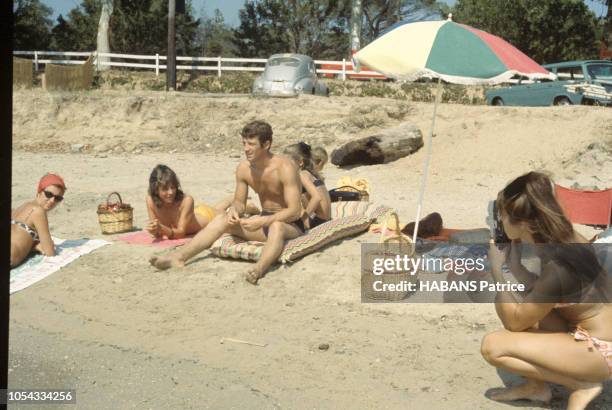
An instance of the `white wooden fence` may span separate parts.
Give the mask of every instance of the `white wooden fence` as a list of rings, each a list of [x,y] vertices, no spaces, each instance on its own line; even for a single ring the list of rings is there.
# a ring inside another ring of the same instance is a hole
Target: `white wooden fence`
[[[13,55],[22,56],[31,56],[35,70],[39,71],[40,65],[48,63],[63,64],[82,64],[91,55],[110,58],[108,62],[94,58],[94,64],[98,69],[102,66],[135,68],[142,69],[153,69],[158,76],[160,71],[166,69],[166,56],[157,54],[153,55],[140,55],[109,53],[83,52],[35,51],[14,51]],[[177,70],[187,70],[216,71],[219,78],[223,71],[245,71],[260,72],[264,70],[266,59],[231,58],[219,57],[189,57],[177,56]],[[381,77],[379,73],[372,71],[362,71],[356,72],[352,70],[352,63],[344,59],[341,61],[315,60],[316,66],[333,66],[339,69],[317,68],[317,74],[332,74],[345,81],[349,75],[370,76],[376,76]],[[245,66],[244,64],[255,64],[258,66]]]

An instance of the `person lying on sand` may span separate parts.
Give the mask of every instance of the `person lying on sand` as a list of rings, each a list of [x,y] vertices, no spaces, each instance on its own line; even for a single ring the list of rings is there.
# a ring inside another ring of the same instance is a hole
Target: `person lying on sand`
[[[166,165],[159,164],[152,171],[149,178],[148,194],[146,200],[149,222],[145,229],[154,237],[165,237],[169,239],[178,239],[198,232],[210,223],[216,215],[223,214],[232,202],[231,196],[212,206],[202,203],[195,206],[193,196],[184,194],[181,188],[179,180],[175,172]],[[259,213],[259,209],[250,202],[247,206],[247,212],[254,214]]]
[[[282,251],[285,240],[295,238],[303,234],[305,230],[300,216],[302,211],[300,201],[301,184],[297,168],[289,158],[275,155],[270,152],[273,132],[269,124],[262,121],[252,121],[242,129],[241,134],[246,160],[240,162],[235,172],[236,184],[234,199],[226,213],[218,215],[186,245],[170,255],[161,257],[152,257],[149,262],[159,269],[167,269],[171,267],[183,267],[186,261],[208,248],[224,233],[229,233],[248,240],[265,242],[260,260],[247,272],[246,280],[254,285],[278,258]],[[250,186],[258,194],[263,208],[261,215],[243,218],[246,208],[247,191]]]
[[[54,208],[63,200],[66,189],[65,183],[59,175],[48,173],[40,179],[37,189],[37,194],[34,199],[21,205],[11,212],[11,245],[10,264],[11,268],[21,264],[32,250],[39,252],[47,256],[55,256],[55,247],[50,234],[47,213]]]
[[[292,159],[300,171],[300,178],[302,186],[302,204],[304,208],[302,218],[307,229],[311,229],[328,221],[331,219],[331,200],[327,189],[324,183],[320,178],[313,165],[310,145],[302,142],[288,146],[283,153]]]
[[[494,366],[525,377],[527,382],[518,386],[503,389],[491,396],[493,400],[508,401],[524,399],[548,402],[552,398],[549,383],[561,384],[571,390],[567,409],[584,409],[602,390],[602,382],[612,378],[612,312],[607,277],[585,239],[574,231],[554,196],[553,184],[546,175],[534,171],[515,179],[498,194],[497,203],[505,233],[512,242],[502,252],[493,243],[488,253],[494,282],[505,283],[502,274],[502,263],[507,260],[512,273],[520,283],[524,283],[529,292],[520,304],[513,292],[499,292],[496,297],[496,309],[505,329],[488,334],[483,338],[481,350],[483,357]],[[541,272],[539,276],[527,270],[521,263],[521,246],[538,243],[536,251],[541,261]]]

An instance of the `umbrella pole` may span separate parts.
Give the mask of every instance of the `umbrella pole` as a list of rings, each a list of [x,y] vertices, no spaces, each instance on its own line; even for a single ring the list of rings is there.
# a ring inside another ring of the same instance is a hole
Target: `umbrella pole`
[[[414,231],[412,241],[416,244],[418,230],[421,212],[425,189],[427,181],[429,166],[431,155],[433,134],[434,132],[437,108],[439,103],[442,87],[442,82],[438,77],[438,82],[436,92],[432,119],[432,123],[428,139],[427,148],[423,172],[422,180],[417,208]]]

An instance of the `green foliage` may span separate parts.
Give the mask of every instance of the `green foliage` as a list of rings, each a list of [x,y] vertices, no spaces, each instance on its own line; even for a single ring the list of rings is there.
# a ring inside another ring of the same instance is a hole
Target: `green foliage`
[[[452,10],[454,18],[457,22],[464,23],[502,37],[541,64],[570,60],[589,59],[597,56],[596,30],[597,24],[595,16],[582,1],[567,0],[458,0]]]
[[[348,48],[348,16],[350,12],[350,0],[253,0],[245,3],[244,7],[240,10],[240,26],[234,30],[234,40],[240,56],[266,58],[275,53],[290,52],[310,55],[316,58],[341,58],[345,55]]]
[[[14,47],[15,50],[47,50],[50,43],[50,31],[52,23],[49,17],[52,13],[52,9],[43,4],[38,0],[15,0],[14,7],[15,40]]]
[[[168,0],[141,0],[137,2],[128,0],[116,0],[119,4],[115,5],[115,10],[111,19],[111,51],[119,53],[158,54],[166,54],[167,49],[168,5]],[[194,55],[197,50],[196,37],[199,21],[193,18],[191,2],[187,0],[185,14],[177,13],[175,18],[176,36],[176,49],[177,55]]]
[[[431,91],[431,84],[407,82],[401,85],[402,90],[412,101],[429,102],[434,102],[434,97]]]
[[[441,98],[442,102],[449,103],[470,104],[470,99],[467,93],[466,86],[462,85],[450,84],[446,84],[443,90]]]
[[[154,54],[165,54],[167,49],[168,4],[167,0],[141,0],[137,1],[123,0],[115,0],[114,10],[110,22],[110,43],[112,52],[123,53]],[[66,17],[59,16],[52,32],[51,47],[56,50],[69,51],[87,51],[96,49],[98,24],[100,17],[101,4],[99,0],[82,0],[81,4],[71,10]],[[191,3],[187,1],[185,14],[176,14],[176,46],[178,55],[193,55],[197,52],[196,34],[199,22],[192,16]]]
[[[362,35],[361,44],[366,45],[381,35],[383,31],[399,21],[410,20],[410,21],[437,20],[448,13],[448,6],[444,3],[433,0],[362,0],[363,10],[363,14]]]
[[[214,56],[231,57],[236,55],[236,48],[233,42],[233,31],[225,22],[222,14],[219,9],[215,9],[213,17],[204,17],[200,22],[198,30],[196,42],[198,46],[200,54],[204,56]]]
[[[382,82],[371,82],[366,84],[366,86],[362,87],[362,96],[383,97],[387,97],[392,98],[396,96],[397,94],[396,90],[392,88],[386,84]]]
[[[265,58],[272,54],[288,50],[288,40],[283,28],[281,20],[281,12],[282,2],[277,0],[258,0],[254,1],[245,2],[244,8],[239,11],[240,24],[238,28],[234,30],[234,41],[240,56],[250,58],[254,57]]]
[[[188,91],[192,91],[216,93],[232,93],[247,94],[251,92],[251,88],[254,80],[254,76],[252,73],[244,72],[237,72],[235,73],[229,73],[219,77],[215,75],[202,75],[184,83],[183,84],[181,89]]]
[[[55,25],[52,30],[52,40],[51,45],[52,49],[60,51],[91,51],[96,49],[96,39],[101,6],[98,0],[83,0],[79,6],[70,10],[65,19],[61,14],[58,18]]]
[[[203,74],[195,72],[178,71],[177,76],[177,89],[190,92],[217,93],[233,93],[246,94],[250,93],[255,74],[248,72],[240,72],[223,74],[220,78],[213,74]],[[117,69],[104,72],[98,72],[94,80],[94,87],[104,89],[135,90],[142,90],[161,91],[165,90],[166,84],[166,80],[164,75],[156,76],[154,73],[131,70],[121,70]]]

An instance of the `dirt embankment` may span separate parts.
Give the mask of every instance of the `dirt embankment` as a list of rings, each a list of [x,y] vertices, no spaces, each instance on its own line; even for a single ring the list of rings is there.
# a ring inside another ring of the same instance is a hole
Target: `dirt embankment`
[[[277,147],[300,139],[330,148],[354,138],[369,135],[379,130],[406,121],[414,123],[426,134],[430,127],[431,104],[372,97],[334,97],[328,98],[305,96],[289,99],[264,99],[245,96],[221,97],[190,93],[171,93],[147,91],[97,91],[78,93],[47,93],[40,90],[15,91],[14,98],[14,149],[31,151],[115,153],[170,152],[200,152],[238,155],[240,146],[236,140],[243,125],[252,119],[265,119],[273,125]],[[448,142],[445,147],[460,149],[475,138],[498,139],[507,147],[518,141],[525,141],[517,149],[531,151],[536,162],[542,162],[552,154],[568,164],[572,154],[594,150],[609,153],[612,136],[612,113],[609,109],[589,107],[505,108],[448,104],[440,107],[435,134]]]

